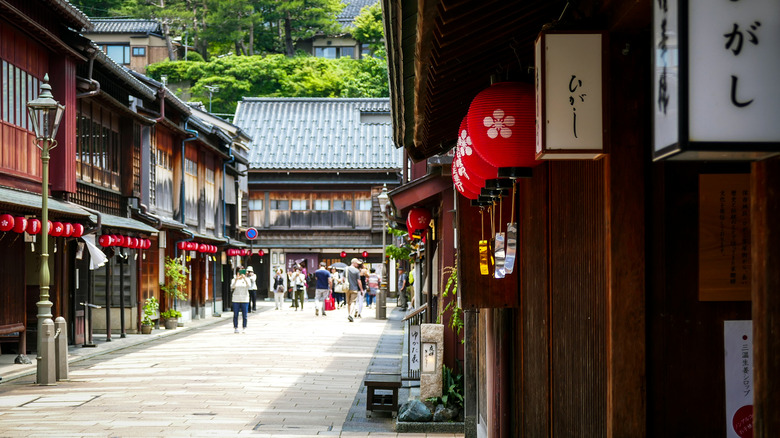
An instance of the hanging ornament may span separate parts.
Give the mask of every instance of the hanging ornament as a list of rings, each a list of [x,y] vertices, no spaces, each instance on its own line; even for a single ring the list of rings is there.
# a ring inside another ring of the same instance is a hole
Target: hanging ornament
[[[534,84],[515,82],[501,82],[493,85],[479,93],[470,104],[467,118],[468,133],[472,141],[474,151],[489,164],[497,168],[531,168],[541,163],[535,159],[536,135],[536,107]]]
[[[101,235],[98,240],[98,242],[102,247],[106,247],[111,246],[112,241],[111,236],[107,235]]]
[[[64,223],[63,226],[63,231],[62,236],[67,237],[71,237],[74,231],[73,224],[69,223]]]
[[[26,228],[26,232],[31,235],[36,235],[40,233],[42,228],[42,225],[40,220],[33,218],[28,220],[28,223]]]
[[[72,231],[71,237],[73,237],[77,238],[82,236],[84,232],[84,227],[82,224],[76,223],[77,224],[72,224],[73,228],[73,233]]]
[[[265,251],[261,249],[258,251],[258,255],[261,257],[263,257],[265,255]]]
[[[27,219],[23,217],[15,217],[14,220],[13,230],[17,233],[21,233],[25,232],[27,225]]]
[[[2,214],[4,215],[0,215],[0,231],[5,232],[12,230],[14,227],[15,222],[13,216],[9,214]]]

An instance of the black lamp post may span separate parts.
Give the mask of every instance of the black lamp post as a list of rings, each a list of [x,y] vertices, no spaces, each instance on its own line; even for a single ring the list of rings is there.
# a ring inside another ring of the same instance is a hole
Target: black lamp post
[[[53,385],[56,381],[56,374],[51,371],[54,366],[54,355],[44,347],[44,322],[52,318],[51,309],[53,305],[49,298],[49,288],[50,276],[48,262],[48,191],[50,150],[57,147],[56,134],[64,112],[65,106],[54,99],[51,93],[51,87],[48,83],[48,74],[46,74],[38,98],[27,103],[28,112],[36,138],[36,145],[41,151],[42,172],[41,247],[40,286],[40,293],[39,300],[36,304],[38,309],[37,320],[37,384],[42,385]]]

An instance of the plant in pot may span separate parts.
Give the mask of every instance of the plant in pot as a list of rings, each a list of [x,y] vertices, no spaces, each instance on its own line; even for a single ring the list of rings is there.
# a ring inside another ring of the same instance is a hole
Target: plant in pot
[[[173,309],[169,309],[161,313],[161,317],[165,320],[165,328],[168,330],[172,329],[176,329],[178,324],[178,319],[183,315],[177,310]]]
[[[166,283],[160,285],[160,289],[165,293],[167,310],[160,315],[165,319],[166,328],[169,328],[169,319],[173,320],[174,329],[182,313],[174,309],[176,300],[185,300],[189,297],[186,291],[186,283],[189,272],[182,259],[166,257],[164,268]]]
[[[146,299],[143,307],[143,316],[141,324],[141,334],[149,334],[151,333],[154,322],[152,318],[157,316],[159,309],[159,302],[155,297],[151,297]]]

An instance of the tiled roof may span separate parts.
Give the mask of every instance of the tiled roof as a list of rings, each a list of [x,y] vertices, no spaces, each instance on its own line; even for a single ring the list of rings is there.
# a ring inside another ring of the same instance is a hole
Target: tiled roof
[[[238,105],[233,122],[252,138],[252,146],[249,154],[250,168],[257,169],[325,170],[398,169],[402,166],[402,151],[394,146],[391,136],[390,102],[388,98],[244,98]]]
[[[95,27],[90,31],[85,33],[91,34],[94,33],[116,33],[151,34],[162,35],[162,28],[160,22],[155,20],[141,19],[105,19],[93,18],[91,21]]]
[[[341,13],[337,17],[337,21],[344,27],[351,27],[353,24],[354,18],[358,15],[363,7],[372,5],[378,2],[380,0],[342,0],[345,6]]]

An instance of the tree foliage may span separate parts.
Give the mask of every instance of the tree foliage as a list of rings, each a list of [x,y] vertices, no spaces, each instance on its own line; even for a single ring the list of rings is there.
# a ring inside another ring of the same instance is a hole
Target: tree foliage
[[[384,44],[383,42],[384,36],[381,5],[377,2],[373,5],[363,7],[358,16],[355,17],[354,22],[355,26],[352,32],[354,38],[362,43],[368,44],[371,54],[376,54],[384,50]]]
[[[219,90],[212,95],[212,112],[233,114],[237,102],[246,97],[389,97],[386,62],[372,57],[356,60],[350,58],[328,59],[305,56],[291,58],[277,54],[276,55],[234,56],[218,58],[205,62],[168,61],[151,65],[147,69],[147,75],[158,80],[165,74],[170,84],[185,84],[183,89],[174,91],[191,94],[191,100],[203,102],[208,107],[209,96],[205,85],[218,86]]]

